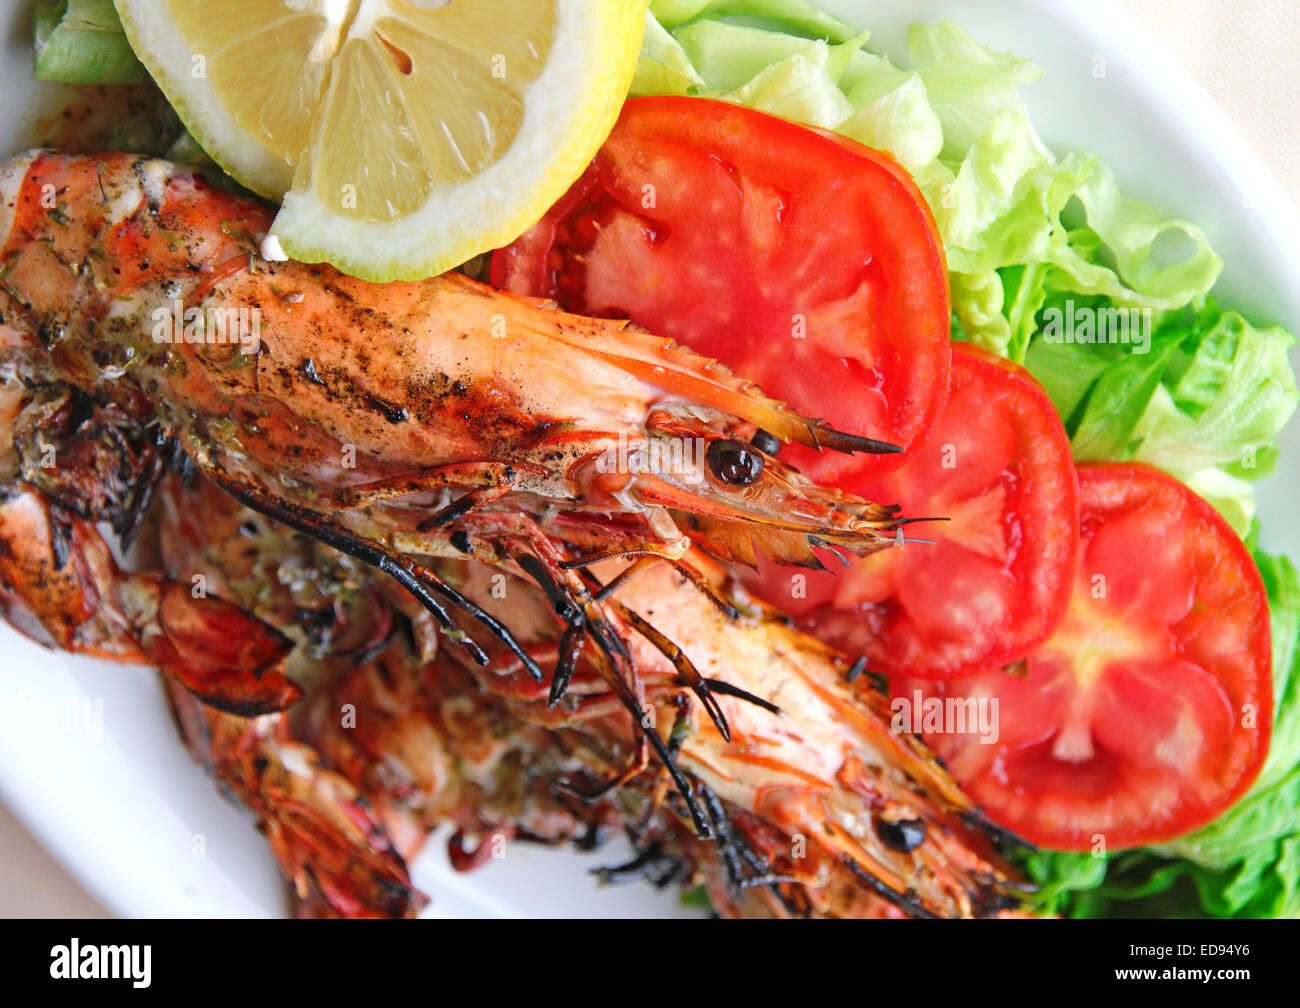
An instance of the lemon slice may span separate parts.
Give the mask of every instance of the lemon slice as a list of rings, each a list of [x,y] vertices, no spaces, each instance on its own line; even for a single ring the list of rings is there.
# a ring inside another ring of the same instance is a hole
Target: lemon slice
[[[414,279],[445,271],[484,251],[507,244],[538,220],[581,173],[613,126],[635,69],[646,13],[642,0],[114,0],[130,41],[195,138],[213,159],[248,188],[283,204],[272,231],[284,251],[300,261],[325,262],[367,280]]]

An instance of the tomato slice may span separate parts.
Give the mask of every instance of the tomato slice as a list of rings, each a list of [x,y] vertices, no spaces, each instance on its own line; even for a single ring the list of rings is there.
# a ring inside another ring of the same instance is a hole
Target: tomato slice
[[[933,435],[909,452],[906,466],[874,481],[850,481],[842,487],[871,500],[900,505],[904,516],[943,516],[947,521],[907,525],[906,533],[935,544],[908,543],[851,562],[847,571],[831,560],[829,572],[797,573],[763,561],[756,584],[759,593],[815,635],[851,654],[864,654],[875,671],[935,678],[966,676],[1018,661],[1047,639],[1065,614],[1072,586],[1079,531],[1077,479],[1067,436],[1050,400],[1027,371],[963,344],[954,344],[950,399]]]
[[[888,156],[841,138],[729,103],[695,98],[632,98],[592,166],[540,223],[492,259],[492,282],[506,291],[555,299],[563,308],[590,315],[627,318],[721,362],[809,417],[823,418],[833,427],[908,447],[930,432],[942,408],[948,388],[950,311],[944,253],[928,208],[912,179]],[[825,484],[862,472],[880,473],[900,465],[899,456],[846,456],[786,446],[781,457]]]
[[[1034,843],[1064,850],[1093,850],[1102,838],[1109,849],[1163,842],[1204,825],[1236,801],[1255,780],[1266,756],[1272,721],[1271,654],[1268,602],[1260,575],[1244,545],[1210,506],[1169,475],[1139,465],[1081,467],[1082,549],[1068,614],[1054,635],[1028,659],[1023,679],[1000,671],[938,685],[913,681],[895,683],[894,694],[914,707],[917,689],[928,699],[997,701],[997,738],[952,732],[956,721],[920,726],[957,778],[993,819]]]

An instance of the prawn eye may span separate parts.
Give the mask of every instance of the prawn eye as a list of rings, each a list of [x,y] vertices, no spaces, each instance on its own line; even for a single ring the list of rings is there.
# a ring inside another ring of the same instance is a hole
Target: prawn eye
[[[908,853],[920,846],[924,840],[927,832],[926,824],[923,820],[907,819],[891,822],[877,818],[876,823],[877,834],[886,847],[904,853]]]
[[[769,432],[760,428],[751,439],[750,444],[761,452],[774,457],[781,447],[781,441]]]
[[[730,485],[747,486],[757,481],[764,470],[764,462],[762,456],[742,443],[730,440],[715,440],[710,443],[706,452],[706,462],[713,475],[722,482]]]

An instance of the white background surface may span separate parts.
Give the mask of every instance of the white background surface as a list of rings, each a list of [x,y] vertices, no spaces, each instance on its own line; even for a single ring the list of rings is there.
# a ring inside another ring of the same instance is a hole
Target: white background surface
[[[1290,0],[1125,0],[1207,89],[1296,200],[1300,202],[1300,4]],[[106,917],[104,909],[54,861],[4,806],[0,804],[0,916]],[[505,889],[522,884],[535,889],[538,864],[525,855],[511,869],[514,879],[499,878]],[[959,2],[942,4],[979,39],[999,45],[1003,40],[979,30],[988,16],[968,25],[961,17]],[[460,895],[444,884],[436,894],[441,912],[454,914],[461,905]],[[1213,236],[1221,221],[1202,219],[1194,205],[1164,206],[1204,224]],[[1068,123],[1046,123],[1045,135],[1059,148],[1067,138]],[[39,670],[40,652],[26,648],[20,653],[6,652],[6,661],[29,661]],[[132,809],[115,807],[112,795],[102,797],[105,816],[130,817]],[[1093,143],[1124,173],[1126,157],[1099,143]],[[233,811],[222,825],[231,830],[252,832]],[[1270,545],[1297,553],[1295,531]],[[99,880],[96,889],[119,891],[128,880]],[[559,892],[582,873],[540,886]],[[1041,54],[1020,44],[1016,53],[1048,62]],[[166,731],[165,721],[157,719],[144,726],[146,731]],[[8,121],[15,113],[12,104],[0,104],[0,117]],[[1271,510],[1285,515],[1289,502],[1275,498]],[[916,4],[918,18],[938,5],[922,1]],[[192,783],[195,788],[211,788],[196,769]],[[1216,245],[1232,267],[1232,252],[1216,240]],[[187,761],[177,742],[172,755],[177,762]],[[1142,191],[1137,194],[1160,203],[1157,192]],[[605,912],[617,912],[617,904],[602,900]],[[854,5],[842,2],[826,5],[846,10]],[[142,679],[139,690],[146,698],[151,691]],[[1231,285],[1250,287],[1241,277]],[[473,903],[477,896],[467,890],[466,899]],[[1300,319],[1278,319],[1294,326]],[[870,18],[857,18],[870,27]],[[1014,37],[1011,29],[999,34]]]
[[[1299,204],[1300,200],[1300,3],[1291,0],[1123,0],[1179,58],[1221,106]]]

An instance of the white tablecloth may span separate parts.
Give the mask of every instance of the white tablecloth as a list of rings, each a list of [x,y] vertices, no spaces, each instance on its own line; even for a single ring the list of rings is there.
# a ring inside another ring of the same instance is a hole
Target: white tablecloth
[[[1235,122],[1292,195],[1300,204],[1300,2],[1291,0],[1124,0],[1187,65]],[[105,913],[47,854],[4,807],[0,808],[0,917],[105,917]]]
[[[1181,59],[1245,135],[1292,196],[1300,204],[1300,3],[1295,0],[1123,0]]]

